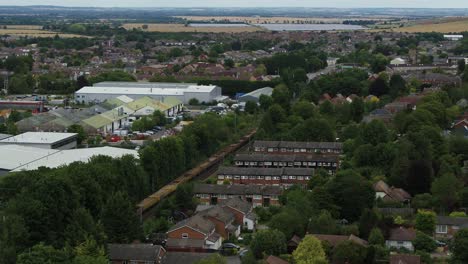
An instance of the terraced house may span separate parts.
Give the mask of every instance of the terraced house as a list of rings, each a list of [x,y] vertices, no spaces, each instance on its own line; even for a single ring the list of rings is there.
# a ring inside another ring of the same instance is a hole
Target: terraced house
[[[287,188],[293,185],[306,185],[313,175],[315,170],[312,168],[291,168],[287,167],[283,168],[253,168],[231,167],[222,167],[218,172],[217,183],[220,184],[231,183],[235,184],[256,185],[266,185],[279,186]]]
[[[267,154],[251,153],[253,154],[237,154],[234,158],[234,162],[236,166],[241,167],[252,167],[275,168],[291,167],[302,168],[325,169],[331,174],[335,173],[339,166],[339,157],[336,155],[319,155],[315,154],[303,155],[299,154],[295,155]]]
[[[308,154],[312,153],[331,154],[343,154],[343,144],[339,142],[305,142],[283,141],[255,141],[252,146],[252,151],[259,153],[282,154]]]

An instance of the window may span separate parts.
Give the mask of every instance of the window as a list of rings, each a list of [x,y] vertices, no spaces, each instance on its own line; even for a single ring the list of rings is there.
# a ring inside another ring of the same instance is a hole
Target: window
[[[440,233],[445,234],[447,233],[447,225],[437,225],[436,228],[436,233]]]
[[[267,176],[266,175],[265,180],[270,181],[271,180],[271,176]]]
[[[249,178],[247,177],[249,176],[241,176],[241,179],[245,179],[244,180]]]
[[[283,180],[287,180],[288,178],[288,176],[283,176],[281,177]]]
[[[289,176],[289,179],[294,180],[296,179],[296,176]]]
[[[222,179],[226,178],[222,175],[218,175],[218,179],[222,180]]]
[[[189,233],[182,233],[182,238],[187,239],[189,237],[188,234]]]

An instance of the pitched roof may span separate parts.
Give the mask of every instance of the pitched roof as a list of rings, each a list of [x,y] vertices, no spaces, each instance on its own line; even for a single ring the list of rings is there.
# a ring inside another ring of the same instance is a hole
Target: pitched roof
[[[245,214],[249,213],[252,209],[252,205],[248,202],[243,200],[238,197],[236,197],[229,199],[221,204],[222,206],[226,206],[232,208]]]
[[[289,167],[281,168],[270,168],[248,167],[220,167],[218,174],[221,175],[244,175],[249,176],[247,175],[256,176],[280,176],[284,175],[299,176],[312,176],[314,172],[314,168],[293,168]]]
[[[215,206],[204,211],[200,211],[197,215],[204,217],[211,217],[216,219],[222,222],[226,225],[230,223],[235,220],[235,217],[233,213],[227,209],[220,206]]]
[[[384,181],[380,180],[379,181],[375,183],[373,187],[375,192],[383,192],[387,195],[382,199],[387,200],[395,201],[399,202],[403,202],[408,200],[411,199],[411,195],[401,188],[389,187]]]
[[[161,246],[157,245],[147,244],[108,244],[109,258],[111,260],[127,260],[150,261],[155,261],[159,256],[161,250],[165,250]]]
[[[403,227],[399,227],[390,230],[390,234],[388,240],[395,241],[412,241],[415,239],[416,235],[416,231],[413,229],[408,229]]]
[[[468,227],[468,217],[459,217],[441,216],[437,216],[436,221],[438,225],[449,225],[463,227],[463,228]]]
[[[400,254],[396,254],[394,255],[390,255],[390,264],[420,264],[421,262],[420,256],[416,255]]]
[[[200,215],[199,216],[198,214],[186,219],[179,222],[168,230],[167,233],[169,233],[185,226],[186,226],[197,231],[202,233],[206,235],[211,233],[215,228],[214,224],[212,222],[208,221]]]
[[[257,141],[259,140],[253,142],[253,147],[261,147],[284,148],[298,148],[331,149],[342,149],[343,145],[341,142],[306,142],[284,141]]]
[[[254,161],[261,162],[268,161],[272,162],[276,161],[283,162],[306,161],[315,162],[339,162],[339,157],[335,155],[329,156],[331,155],[319,155],[315,154],[303,155],[291,155],[271,154],[251,153],[245,154],[247,153],[241,153],[243,154],[238,154],[234,157],[234,161]]]
[[[206,184],[194,184],[194,193],[199,194],[215,194],[238,195],[264,195],[277,196],[283,194],[283,189],[279,186],[246,185],[236,184],[228,185]]]

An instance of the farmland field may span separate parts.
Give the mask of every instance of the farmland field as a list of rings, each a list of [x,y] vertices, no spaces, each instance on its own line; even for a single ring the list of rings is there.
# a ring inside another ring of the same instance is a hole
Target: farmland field
[[[406,32],[410,33],[423,32],[435,32],[444,33],[459,32],[468,31],[468,19],[449,19],[445,20],[422,21],[417,24],[407,26],[400,28],[395,28],[391,31],[398,32]]]
[[[84,36],[73,34],[69,34],[54,32],[52,31],[42,30],[42,26],[30,25],[11,25],[3,26],[5,25],[0,25],[0,35],[20,36],[39,37],[53,37],[57,35],[64,38],[81,37],[86,37]]]
[[[204,26],[200,26],[194,27],[186,26],[183,24],[151,24],[133,23],[128,24],[124,24],[123,27],[128,30],[135,29],[142,29],[143,25],[147,25],[149,27],[143,31],[154,32],[201,32],[224,33],[234,33],[249,32],[262,31],[265,29],[261,28],[252,26],[234,27],[226,27],[212,26],[208,25],[203,27]]]

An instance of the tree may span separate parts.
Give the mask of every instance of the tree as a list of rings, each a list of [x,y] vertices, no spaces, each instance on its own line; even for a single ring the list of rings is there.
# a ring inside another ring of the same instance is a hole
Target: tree
[[[364,114],[364,103],[362,99],[360,98],[356,98],[351,102],[350,107],[352,119],[354,121],[357,123],[361,122],[362,119]]]
[[[192,106],[198,105],[200,104],[199,100],[196,98],[191,98],[188,102],[189,105],[194,105]]]
[[[87,138],[87,134],[84,130],[82,126],[77,124],[74,124],[68,128],[67,132],[72,133],[77,133],[77,143],[80,144]]]
[[[377,79],[372,82],[369,88],[369,93],[378,97],[379,97],[388,93],[389,92],[389,88],[387,83],[386,80],[381,77],[378,77]]]
[[[293,258],[296,264],[310,264],[327,263],[326,256],[321,243],[317,238],[311,235],[306,235],[293,253]]]
[[[359,232],[360,236],[364,238],[368,237],[372,229],[378,224],[379,220],[377,213],[373,210],[368,208],[365,208],[359,220]]]
[[[450,248],[453,253],[453,258],[456,262],[454,263],[468,263],[468,229],[461,229],[455,234],[453,242],[450,244]]]
[[[425,194],[419,194],[414,196],[411,202],[412,207],[416,209],[428,209],[432,208],[433,203],[433,199],[432,195],[428,193],[423,193]]]
[[[300,236],[304,235],[305,229],[305,224],[303,220],[303,216],[295,210],[290,208],[287,208],[280,213],[273,216],[269,224],[269,227],[280,231],[287,237],[285,238],[290,238],[295,234]]]
[[[308,230],[310,233],[317,234],[330,234],[332,235],[337,233],[338,229],[337,225],[335,220],[327,210],[322,210],[320,214],[317,218],[312,218],[309,225]]]
[[[336,140],[334,129],[332,128],[330,124],[327,120],[323,119],[310,118],[304,122],[299,124],[293,128],[290,132],[291,137],[296,141],[316,141],[320,142],[323,141],[327,141],[332,142]]]
[[[420,231],[428,235],[432,235],[435,229],[436,223],[436,215],[434,212],[430,211],[422,210],[418,210],[418,213],[416,214],[415,223],[415,228]]]
[[[279,105],[284,109],[289,109],[290,104],[291,94],[287,86],[283,84],[281,84],[274,88],[272,94],[272,98],[274,103]]]
[[[333,250],[333,263],[361,264],[364,263],[367,254],[366,250],[363,246],[359,245],[352,241],[347,241],[339,243]]]
[[[103,209],[102,216],[102,222],[105,230],[108,237],[108,241],[112,243],[130,243],[135,239],[140,238],[142,233],[141,229],[134,205],[130,201],[128,196],[121,192],[117,192],[109,197]]]
[[[461,187],[462,186],[460,182],[453,174],[449,173],[444,175],[441,177],[435,179],[432,184],[431,191],[434,197],[438,204],[449,212],[453,210],[459,199],[458,194]]]
[[[381,54],[377,54],[372,60],[371,65],[371,70],[375,73],[379,73],[385,70],[385,69],[389,62],[389,60],[385,55]]]
[[[372,229],[368,238],[368,240],[369,244],[374,245],[384,245],[385,241],[384,237],[380,229],[375,227],[375,228]]]
[[[203,259],[196,262],[194,263],[197,264],[226,264],[227,262],[225,258],[218,254],[212,254],[212,255],[208,257]]]
[[[399,74],[395,74],[390,78],[389,85],[390,90],[389,92],[392,97],[397,97],[397,96],[406,94],[408,91],[406,86],[406,82]]]
[[[373,145],[377,145],[381,143],[385,143],[389,141],[390,137],[388,133],[388,130],[383,122],[379,120],[372,120],[371,122],[365,125],[364,126],[362,130],[361,128],[361,137],[363,141],[369,143]]]
[[[279,255],[286,252],[286,239],[284,234],[277,230],[271,229],[269,230],[260,230],[254,234],[251,242],[250,247],[256,258],[258,259],[262,258],[264,253],[267,255]]]
[[[270,96],[262,94],[259,98],[260,107],[264,110],[265,110],[269,109],[272,104],[273,104],[273,100]]]
[[[420,250],[429,253],[433,252],[437,247],[436,243],[432,238],[425,234],[421,232],[417,231],[416,236],[413,242],[413,244],[416,250]]]
[[[0,226],[0,256],[2,256],[2,259],[0,259],[0,263],[4,264],[15,263],[17,255],[27,246],[28,242],[29,233],[26,228],[24,220],[20,217],[16,215],[11,215],[7,216],[1,215],[0,216],[3,220]]]
[[[256,103],[252,101],[247,101],[245,105],[245,112],[249,113],[250,114],[255,114],[257,112],[258,108],[258,107],[257,103]]]
[[[375,199],[375,194],[370,183],[364,179],[354,171],[350,170],[343,170],[338,172],[336,176],[328,185],[328,192],[334,194],[334,198],[335,204],[341,208],[341,216],[351,222],[357,220],[365,208],[371,208]]]
[[[229,68],[231,68],[235,66],[235,62],[231,59],[225,59],[224,61],[224,65]]]
[[[65,251],[55,249],[51,246],[48,246],[42,243],[40,243],[31,248],[31,250],[23,253],[18,256],[17,264],[41,264],[45,263],[58,264],[66,264],[70,263],[70,259],[68,255]]]

